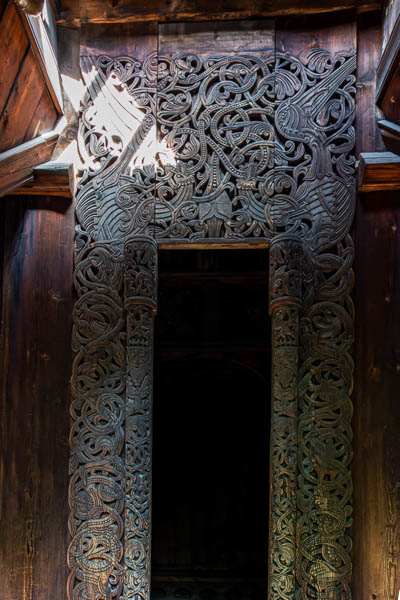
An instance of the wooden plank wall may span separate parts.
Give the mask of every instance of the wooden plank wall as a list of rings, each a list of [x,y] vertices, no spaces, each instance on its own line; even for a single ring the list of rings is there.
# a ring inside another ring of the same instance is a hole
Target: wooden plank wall
[[[6,6],[0,22],[0,153],[51,130],[57,119],[57,112],[52,102],[32,49],[28,36],[14,2],[10,0]]]
[[[32,199],[14,197],[2,201],[1,223],[4,228],[4,271],[1,343],[0,434],[0,593],[2,600],[60,600],[65,597],[67,532],[67,512],[69,407],[70,349],[74,223],[73,208],[69,199],[42,198]]]
[[[400,507],[399,503],[400,481],[400,452],[399,435],[400,413],[399,393],[400,387],[400,206],[398,192],[359,194],[356,216],[354,238],[356,247],[355,282],[356,326],[354,413],[354,455],[353,472],[354,476],[353,579],[353,600],[397,600],[400,588]],[[363,15],[358,22],[358,95],[356,125],[357,137],[357,152],[369,152],[384,149],[376,127],[375,90],[375,71],[380,55],[380,25],[379,14]]]
[[[386,0],[385,4],[384,13],[383,33],[382,42],[382,50],[384,50],[386,46],[392,32],[397,19],[400,13],[400,4],[399,0]]]

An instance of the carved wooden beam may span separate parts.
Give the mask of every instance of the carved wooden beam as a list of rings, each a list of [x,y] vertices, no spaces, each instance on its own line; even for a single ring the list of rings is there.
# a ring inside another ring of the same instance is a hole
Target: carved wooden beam
[[[72,164],[51,162],[47,162],[34,168],[32,174],[32,178],[21,186],[12,191],[10,195],[39,195],[72,198],[74,189],[74,170]]]
[[[364,192],[392,190],[396,190],[400,189],[400,156],[391,152],[378,152],[376,153],[361,153],[359,158],[358,177],[359,191]]]
[[[254,16],[259,16],[263,17],[283,15],[322,13],[348,9],[357,9],[359,12],[380,9],[380,2],[375,0],[326,0],[322,2],[318,0],[308,0],[300,3],[293,0],[251,0],[245,3],[240,0],[217,0],[213,2],[206,0],[198,0],[194,2],[190,0],[173,0],[167,4],[164,0],[145,3],[138,0],[121,0],[117,2],[110,0],[89,0],[79,3],[74,0],[64,0],[58,22],[65,23],[93,22],[98,23],[117,22],[193,20],[197,21],[219,19],[242,19]]]
[[[33,172],[34,168],[50,159],[57,141],[59,134],[54,132],[50,132],[0,154],[0,197],[4,196],[15,189],[26,185],[34,180]]]

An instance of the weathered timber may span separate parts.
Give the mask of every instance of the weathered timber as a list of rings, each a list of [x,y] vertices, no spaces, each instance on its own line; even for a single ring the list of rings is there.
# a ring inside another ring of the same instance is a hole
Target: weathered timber
[[[32,16],[26,13],[26,11],[20,11],[20,15],[26,32],[30,40],[32,50],[34,54],[41,73],[46,85],[49,94],[54,104],[55,108],[60,115],[63,111],[63,102],[61,89],[60,76],[57,61],[46,29],[41,18]]]
[[[355,266],[356,278],[354,295],[356,319],[354,411],[353,419],[354,439],[353,443],[354,453],[353,472],[354,486],[353,541],[353,568],[352,591],[354,599],[396,599],[400,588],[400,573],[397,567],[400,561],[400,507],[398,497],[398,483],[400,479],[400,448],[398,443],[400,368],[400,320],[399,316],[400,294],[400,207],[395,193],[375,192],[358,199],[355,226]],[[381,27],[379,14],[362,15],[358,24],[358,77],[362,87],[358,90],[356,106],[356,152],[376,152],[382,146],[376,124],[375,107],[375,69],[380,55]]]
[[[123,545],[142,534],[131,523],[123,520],[121,482],[130,469],[130,451],[121,461],[122,439],[120,428],[107,442],[107,455],[100,454],[102,432],[85,423],[89,436],[81,436],[84,414],[96,415],[103,410],[100,400],[111,385],[115,386],[115,426],[127,427],[118,409],[131,382],[123,358],[127,330],[121,316],[123,293],[124,241],[147,235],[184,244],[199,243],[200,239],[227,246],[254,238],[257,245],[275,239],[270,299],[275,321],[273,436],[271,452],[273,489],[270,598],[292,598],[297,588],[305,598],[322,593],[328,597],[350,593],[351,457],[351,412],[353,313],[351,300],[353,245],[349,234],[354,208],[354,168],[355,23],[342,16],[325,23],[303,19],[286,31],[279,29],[279,46],[233,56],[221,47],[194,46],[189,35],[182,35],[179,53],[132,57],[123,28],[114,29],[113,38],[123,42],[116,47],[106,34],[108,26],[85,25],[82,29],[82,76],[89,92],[81,106],[81,154],[86,160],[77,193],[78,238],[76,271],[78,299],[75,311],[73,394],[73,415],[70,500],[71,510],[68,596],[72,598],[78,589],[90,595],[89,576],[104,551],[103,535],[112,540],[114,563],[101,562],[96,582],[105,593],[120,593],[123,576],[142,598],[148,598],[147,519],[143,527],[143,560],[133,562],[130,544],[123,563]],[[104,510],[110,517],[96,536],[91,514],[79,511],[80,500],[90,494],[96,505],[114,502]],[[144,142],[156,125],[164,146],[164,164],[155,173],[150,147]],[[107,327],[86,328],[94,313],[103,321],[97,307],[106,306],[105,289],[112,293],[113,305],[107,313]],[[142,330],[143,353],[148,350],[149,321],[138,311],[134,316]],[[114,489],[112,499],[98,487],[98,473],[106,470],[107,483]],[[290,516],[287,501],[279,492],[282,470],[290,498]],[[81,542],[88,530],[95,544],[86,552]],[[326,505],[333,520],[328,537],[324,526]],[[332,452],[314,440],[334,439]],[[96,109],[113,114],[113,122],[103,120]],[[95,364],[102,372],[100,381],[91,379]],[[142,469],[146,483],[149,475],[146,457]],[[321,417],[315,420],[315,403],[320,406]],[[289,545],[285,565],[280,558]],[[144,580],[130,576],[140,570]],[[142,393],[147,398],[150,378]],[[122,523],[121,527],[110,529],[112,522]],[[140,500],[147,498],[147,482]],[[146,295],[152,285],[141,285]],[[89,141],[102,138],[100,146]],[[318,509],[310,508],[318,497]]]
[[[58,133],[51,132],[0,154],[0,197],[5,195],[14,189],[25,184],[29,180],[33,177],[32,172],[35,167],[50,160],[51,156],[58,138]]]
[[[23,62],[20,70],[14,83],[3,112],[0,118],[0,152],[5,151],[26,141],[27,132],[32,130],[32,126],[42,95],[45,85],[34,55],[30,48]],[[57,118],[57,114],[54,108],[51,106],[50,119],[50,125],[46,119],[47,129],[52,129]],[[35,135],[46,132],[39,129]]]
[[[39,16],[43,9],[44,0],[15,0],[16,4],[28,15],[35,16]]]
[[[31,198],[8,198],[3,201],[1,227],[5,228],[4,247],[4,266],[0,377],[0,494],[2,501],[0,528],[1,600],[12,600],[35,597],[41,600],[59,600],[65,597],[63,592],[66,580],[68,455],[69,397],[69,382],[71,366],[70,345],[71,332],[74,213],[72,204],[66,199]]]
[[[158,129],[172,156],[166,155],[162,168],[157,170],[156,181],[155,232],[158,239],[220,239],[238,242],[253,238],[268,238],[270,234],[265,215],[268,198],[273,192],[274,142],[274,20],[261,20],[255,21],[221,23],[217,22],[199,23],[165,24],[159,26],[159,64],[157,113],[159,117]],[[177,79],[173,74],[182,68],[183,62],[187,62],[186,70],[192,61],[196,64],[196,80],[191,82],[190,77]],[[180,99],[183,91],[190,106],[183,116],[180,107]],[[231,81],[229,87],[235,93],[229,93],[224,81],[227,70]],[[261,184],[266,193],[261,197],[259,193]],[[207,101],[203,101],[203,90],[207,90]],[[197,134],[200,142],[197,146],[194,141]]]
[[[217,0],[213,2],[206,0],[199,0],[195,2],[188,0],[180,1],[174,0],[169,3],[159,0],[149,3],[144,3],[137,0],[122,0],[117,3],[110,0],[89,0],[85,2],[79,2],[75,0],[64,0],[58,18],[58,23],[69,23],[77,25],[81,22],[95,22],[99,23],[137,21],[146,21],[213,20],[246,19],[254,16],[263,17],[299,14],[326,13],[348,9],[356,9],[360,11],[374,10],[380,7],[380,3],[376,0],[326,0],[322,2],[318,0],[309,0],[300,3],[293,0],[255,0],[245,3],[240,0]]]
[[[45,132],[50,130],[54,127],[56,115],[53,102],[46,88],[44,87],[34,114],[33,114],[26,131],[24,141],[28,141],[38,136],[41,132]]]
[[[382,49],[384,50],[387,44],[391,34],[395,25],[398,20],[400,13],[400,2],[397,0],[387,0],[383,3],[384,5],[383,16]]]
[[[29,47],[29,40],[23,27],[19,16],[16,7],[12,1],[8,3],[0,23],[0,63],[1,73],[0,77],[1,81],[0,90],[0,116],[2,113],[13,84],[15,80],[22,61]]]
[[[12,191],[10,195],[16,195],[20,196],[27,195],[35,195],[52,196],[68,198],[72,198],[73,194],[74,180],[73,165],[64,163],[48,162],[35,167],[32,172],[32,179],[26,183]]]
[[[400,125],[391,121],[385,120],[381,120],[377,122],[378,126],[382,133],[383,134],[387,134],[399,140],[400,140]]]
[[[304,194],[316,227],[307,234],[290,236],[288,225],[291,219],[289,204],[283,226],[277,233],[273,257],[271,242],[270,261],[274,262],[274,272],[270,269],[270,310],[273,321],[273,357],[271,445],[272,479],[271,526],[273,530],[270,543],[271,563],[270,580],[271,600],[300,598],[349,598],[351,587],[351,515],[352,511],[351,446],[351,429],[353,366],[351,352],[354,333],[354,312],[350,294],[352,290],[354,247],[349,233],[354,209],[354,135],[356,47],[356,24],[348,15],[340,14],[323,19],[315,17],[279,20],[276,28],[275,83],[276,105],[275,111],[276,145],[275,195],[277,202],[284,190],[283,173],[293,198]],[[331,181],[332,173],[317,164],[322,154],[322,140],[311,134],[319,149],[315,153],[306,132],[318,131],[322,113],[331,133],[324,133],[324,146],[331,149],[333,158],[328,159],[342,183],[339,187],[327,188],[324,182]],[[321,232],[329,225],[317,225],[318,218],[327,219],[327,204],[336,206],[342,188],[346,199],[333,220],[336,233],[328,232],[324,242],[318,240],[318,228]],[[302,156],[293,169],[289,160],[281,167],[281,158],[287,137],[293,139]],[[337,149],[341,156],[340,161],[333,157],[340,125],[346,128],[346,142]],[[324,66],[324,77],[312,86],[308,80],[309,69],[318,72],[317,63]],[[294,89],[285,83],[300,64],[307,66],[307,76],[300,68]],[[312,201],[319,189],[325,198],[321,212]],[[304,181],[299,175],[298,165],[305,165],[307,155],[311,158]],[[334,97],[338,100],[342,116],[327,110]],[[281,480],[285,489],[284,502],[279,501]],[[344,158],[349,171],[338,164]],[[329,284],[322,273],[330,272]],[[283,549],[287,550],[285,561],[281,561]],[[331,527],[326,528],[328,511]],[[316,441],[330,439],[328,445]],[[303,139],[307,149],[300,148]]]
[[[382,140],[386,150],[400,155],[400,125],[391,121],[385,120],[379,120],[377,124],[379,131],[382,137]]]
[[[358,176],[358,184],[360,192],[368,192],[388,190],[395,190],[400,189],[400,156],[390,152],[373,152],[369,153],[360,153],[359,159]]]
[[[261,19],[254,21],[198,22],[194,23],[171,23],[159,25],[158,50],[160,54],[173,54],[192,51],[199,55],[209,55],[212,48],[214,52],[225,53],[255,53],[273,49],[275,43],[274,20],[267,20]]]
[[[389,111],[391,109],[390,104],[383,106],[385,97],[389,92],[391,98],[394,92],[391,90],[393,77],[398,77],[398,71],[400,56],[400,18],[397,18],[378,64],[377,71],[376,98],[377,104],[382,107],[387,118],[393,118]],[[400,102],[399,97],[394,94],[396,103]]]

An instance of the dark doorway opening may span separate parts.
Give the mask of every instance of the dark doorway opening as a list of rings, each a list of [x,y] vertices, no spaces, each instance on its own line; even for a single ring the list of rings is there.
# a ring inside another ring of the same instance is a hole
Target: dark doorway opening
[[[160,251],[158,316],[156,320],[153,435],[152,590],[152,600],[221,600],[262,599],[267,592],[268,546],[270,390],[270,335],[268,314],[268,256],[265,250],[171,251]]]

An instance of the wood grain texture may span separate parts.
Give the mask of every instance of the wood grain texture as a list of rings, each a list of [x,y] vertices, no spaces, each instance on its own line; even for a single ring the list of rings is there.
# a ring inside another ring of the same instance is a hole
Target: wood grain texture
[[[346,12],[329,15],[329,18],[322,18],[318,15],[314,15],[305,17],[280,19],[277,21],[276,32],[276,51],[287,52],[297,56],[303,51],[309,48],[322,48],[333,53],[338,52],[354,52],[356,48],[356,24],[351,13]]]
[[[26,183],[11,192],[12,195],[20,195],[51,196],[69,198],[73,198],[73,190],[74,172],[72,164],[48,162],[34,168],[32,172],[32,179]]]
[[[121,24],[90,24],[82,26],[81,31],[81,56],[98,56],[104,54],[111,57],[130,56],[142,61],[157,48],[157,23],[125,23]]]
[[[28,131],[35,131],[34,122],[40,123],[42,116],[41,112],[38,108],[41,100],[43,91],[45,91],[45,83],[42,77],[34,55],[30,49],[24,60],[7,101],[5,108],[0,118],[0,152],[7,150],[25,141]],[[36,135],[43,133],[52,129],[57,117],[57,114],[54,108],[50,106],[49,111],[41,125],[37,128]]]
[[[179,52],[185,52],[192,51],[201,56],[217,52],[222,54],[233,53],[257,53],[274,48],[274,20],[258,20],[256,21],[235,22],[229,21],[225,22],[175,23],[159,25],[158,48],[160,54],[175,54]]]
[[[390,36],[383,49],[382,55],[379,61],[377,69],[377,91],[376,89],[377,104],[381,106],[387,117],[393,119],[392,111],[397,107],[393,107],[389,104],[393,103],[392,98],[398,98],[394,92],[395,89],[398,89],[398,79],[399,75],[398,68],[400,53],[400,19],[397,18]]]
[[[69,395],[72,286],[73,209],[68,201],[42,198],[38,200],[8,200],[6,207],[3,299],[1,347],[2,353],[1,372],[0,495],[1,499],[0,526],[0,583],[2,600],[28,599],[51,600],[63,598],[66,579],[67,514]]]
[[[32,172],[34,168],[42,163],[49,161],[58,138],[58,134],[48,133],[0,154],[0,197],[4,196],[12,190],[25,183],[33,177]]]
[[[250,0],[245,3],[240,0],[216,0],[212,3],[208,0],[170,0],[166,2],[162,0],[144,3],[137,0],[121,0],[117,2],[110,0],[88,0],[82,3],[75,0],[63,0],[58,19],[60,23],[99,22],[118,22],[156,20],[163,21],[233,19],[245,19],[253,16],[264,17],[280,15],[297,14],[327,13],[344,9],[355,8],[361,11],[379,8],[379,2],[375,0],[321,0],[308,0],[300,3],[293,0]]]
[[[354,437],[353,477],[354,481],[353,566],[353,600],[397,600],[400,586],[398,566],[400,558],[400,515],[398,493],[400,477],[400,457],[398,441],[398,425],[400,417],[398,394],[400,382],[400,323],[398,313],[400,299],[399,236],[400,214],[396,198],[398,193],[386,192],[359,196],[356,216],[355,233],[356,255],[355,265],[356,277],[355,291],[356,321],[354,415],[353,421]],[[375,67],[380,51],[380,30],[379,17],[365,15],[358,23],[358,76],[362,86],[358,92],[356,123],[358,152],[373,152],[381,149],[375,123]]]
[[[17,76],[20,65],[29,47],[29,41],[22,24],[16,8],[13,2],[9,2],[0,23],[0,116],[2,113],[13,84]]]
[[[382,48],[385,48],[391,35],[395,25],[400,15],[400,2],[397,0],[386,0],[384,10],[383,27],[383,31]]]
[[[375,152],[373,153],[360,153],[359,162],[358,176],[359,192],[365,192],[392,190],[400,189],[400,156],[391,152]]]

